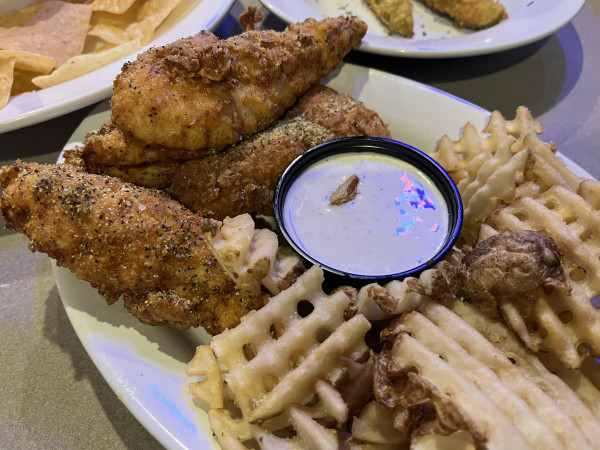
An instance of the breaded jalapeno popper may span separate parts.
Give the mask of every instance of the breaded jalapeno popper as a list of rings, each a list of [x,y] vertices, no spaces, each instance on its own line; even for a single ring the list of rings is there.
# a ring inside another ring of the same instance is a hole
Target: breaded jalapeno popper
[[[18,162],[0,169],[0,180],[3,191],[0,206],[8,227],[18,230],[30,238],[30,250],[43,252],[96,288],[110,305],[122,296],[127,310],[141,321],[150,325],[170,324],[179,330],[202,326],[212,335],[239,324],[239,319],[249,311],[261,307],[267,298],[259,294],[253,297],[237,290],[235,284],[213,257],[202,236],[204,220],[177,203],[149,189],[137,187],[114,178],[86,173],[68,164],[50,165]]]

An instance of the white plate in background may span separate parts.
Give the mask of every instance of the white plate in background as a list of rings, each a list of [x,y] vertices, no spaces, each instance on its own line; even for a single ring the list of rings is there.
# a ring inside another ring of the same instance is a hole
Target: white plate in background
[[[60,116],[95,103],[109,97],[112,93],[113,80],[120,71],[124,62],[132,60],[136,55],[129,55],[111,63],[97,70],[61,84],[40,90],[11,97],[7,105],[0,110],[0,133],[6,132],[34,124]],[[142,51],[156,45],[163,45],[184,37],[192,35],[202,30],[214,30],[230,10],[235,0],[194,0],[181,2],[157,30],[157,38],[142,49]]]
[[[475,31],[455,28],[449,19],[430,10],[419,1],[413,0],[414,37],[408,38],[391,35],[363,0],[260,0],[264,7],[289,24],[311,17],[317,19],[340,16],[355,15],[368,23],[368,31],[359,48],[362,51],[385,55],[416,58],[447,58],[480,55],[506,50],[534,42],[550,35],[571,21],[584,4],[586,0],[499,0],[504,6],[508,14],[508,18],[487,29]]]
[[[206,411],[195,405],[187,386],[191,380],[185,376],[185,367],[191,358],[197,345],[208,343],[210,338],[203,330],[178,331],[168,326],[155,327],[142,324],[125,310],[121,301],[109,306],[89,284],[78,279],[66,269],[53,266],[59,292],[68,316],[80,340],[102,375],[123,403],[149,432],[168,449],[203,449],[218,448],[209,428]],[[340,92],[349,94],[376,111],[389,126],[394,139],[399,140],[428,152],[432,152],[441,136],[446,134],[453,139],[458,138],[465,123],[470,120],[479,130],[487,123],[489,112],[470,103],[438,90],[392,74],[345,63],[328,84]],[[105,101],[98,105],[81,124],[70,139],[69,147],[80,143],[87,132],[97,129],[110,115],[109,102]],[[569,160],[563,157],[567,163],[578,175],[593,178]]]

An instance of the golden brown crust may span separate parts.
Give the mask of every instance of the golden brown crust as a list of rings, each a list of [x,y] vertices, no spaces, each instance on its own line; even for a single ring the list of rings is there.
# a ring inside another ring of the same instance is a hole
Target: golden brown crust
[[[390,137],[388,127],[375,112],[369,109],[361,102],[326,86],[316,86],[309,90],[283,120],[273,127],[255,135],[237,146],[215,155],[184,163],[166,191],[190,209],[204,216],[220,219],[244,213],[272,214],[274,189],[281,174],[294,159],[308,149],[331,139],[359,135]]]
[[[411,0],[366,0],[367,3],[381,22],[393,33],[409,38],[413,36],[413,14],[412,16],[413,6]]]
[[[117,179],[86,173],[71,165],[44,165],[18,162],[14,165],[3,167],[0,175],[3,191],[1,206],[8,227],[15,228],[29,237],[31,250],[44,252],[96,288],[110,305],[123,296],[127,308],[144,323],[155,324],[169,323],[179,329],[202,326],[212,335],[238,323],[241,316],[263,304],[263,296],[253,298],[238,292],[234,283],[217,263],[203,240],[201,230],[204,220],[173,201],[156,192],[125,183]]]
[[[87,167],[102,166],[126,166],[169,161],[183,161],[193,159],[215,152],[205,149],[200,151],[172,148],[156,145],[149,145],[126,135],[109,120],[98,129],[91,132],[86,135],[82,144],[82,157]]]
[[[196,213],[221,220],[228,216],[232,217],[244,213],[255,213],[272,215],[272,205],[274,192],[279,176],[296,157],[312,147],[335,137],[333,133],[316,124],[300,118],[284,121],[267,131],[258,134],[249,140],[234,148],[215,155],[187,162],[180,167],[167,190],[168,194]]]
[[[317,85],[310,89],[287,114],[288,117],[300,116],[307,120],[314,122],[326,128],[335,134],[337,138],[352,136],[372,136],[390,138],[391,134],[386,123],[380,118],[377,112],[369,108],[363,103],[346,94],[342,94],[331,88],[323,85]]]
[[[387,126],[375,112],[348,95],[339,93],[328,87],[319,85],[312,88],[302,96],[294,108],[275,126],[244,140],[240,144],[224,150],[217,156],[210,157],[211,164],[203,163],[190,163],[189,167],[199,167],[202,171],[197,176],[200,181],[212,174],[213,178],[223,171],[243,177],[242,171],[226,166],[224,161],[229,160],[233,164],[244,164],[249,171],[257,170],[251,165],[257,161],[262,164],[260,178],[265,179],[267,170],[274,170],[269,179],[276,180],[282,170],[292,159],[303,151],[327,139],[358,135],[391,137]],[[157,189],[166,189],[187,160],[196,160],[207,156],[204,151],[191,151],[153,146],[145,146],[138,141],[125,138],[124,134],[109,121],[93,132],[89,132],[81,146],[64,152],[65,161],[83,168],[88,172],[114,176],[137,185]],[[212,215],[211,208],[201,206],[205,200],[197,197],[190,201],[191,196],[201,197],[207,195],[206,202],[210,203],[213,187],[200,182],[195,188],[189,177],[185,182],[190,183],[183,195],[182,188],[183,180],[176,180],[173,190],[177,198],[188,198],[185,202],[193,210]],[[282,139],[282,124],[296,117],[302,117],[305,127],[289,127]],[[277,163],[273,165],[265,165],[261,163],[268,156],[276,159]],[[233,211],[226,212],[227,205],[220,205],[224,212],[222,216],[233,215]],[[254,187],[250,186],[254,199],[258,195]],[[235,209],[236,213],[245,212],[239,206]],[[217,168],[210,165],[215,161],[220,161]],[[272,181],[268,186],[271,192],[275,187]],[[241,162],[242,157],[249,158],[247,163]],[[253,183],[254,186],[261,186],[265,183]],[[270,202],[266,193],[265,201]],[[239,180],[233,184],[239,186]]]
[[[206,31],[161,47],[156,47],[138,55],[137,60],[125,66],[115,80],[112,101],[112,119],[114,124],[126,134],[145,143],[185,149],[221,149],[238,141],[242,137],[263,129],[274,123],[309,88],[339,66],[344,56],[359,43],[366,32],[366,24],[358,18],[329,18],[319,21],[312,19],[290,26],[283,32],[268,30],[253,30],[222,40]]]

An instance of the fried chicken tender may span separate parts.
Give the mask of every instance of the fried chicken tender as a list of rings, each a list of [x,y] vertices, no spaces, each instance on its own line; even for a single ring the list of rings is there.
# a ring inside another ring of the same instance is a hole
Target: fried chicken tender
[[[311,89],[288,114],[286,118],[270,129],[257,134],[236,147],[215,155],[184,163],[173,178],[167,192],[191,210],[203,216],[221,220],[228,216],[232,217],[243,213],[272,214],[274,192],[278,179],[288,165],[298,156],[310,148],[331,139],[350,136],[363,135],[390,137],[388,127],[375,112],[348,95],[338,93],[333,89],[320,85]]]
[[[127,139],[134,138],[145,144],[192,150],[204,149],[215,151],[236,143],[243,137],[264,129],[271,125],[296,102],[301,95],[340,65],[344,56],[353,48],[359,44],[367,29],[366,23],[354,17],[339,17],[320,20],[308,19],[301,23],[291,25],[281,33],[271,30],[251,30],[224,40],[207,31],[141,53],[134,62],[125,65],[115,80],[111,106],[113,124],[123,132]]]
[[[134,165],[119,164],[113,165],[96,164],[95,155],[102,155],[102,151],[85,144],[79,148],[65,152],[65,161],[78,166],[89,172],[111,175],[138,185],[156,189],[167,189],[169,194],[200,215],[221,219],[247,212],[270,214],[274,190],[278,177],[294,158],[308,149],[329,139],[359,135],[390,137],[389,129],[376,112],[366,107],[363,103],[323,85],[317,85],[304,94],[293,108],[274,126],[245,139],[239,144],[226,149],[218,154],[189,161],[174,158]],[[107,149],[107,153],[118,158],[118,154]]]
[[[228,216],[232,217],[244,213],[255,213],[272,215],[274,190],[280,175],[297,156],[314,146],[334,138],[334,134],[322,126],[296,116],[297,118],[283,121],[266,131],[256,135],[248,141],[230,150],[214,155],[184,163],[177,172],[166,192],[191,210],[203,216],[221,220]]]
[[[217,334],[238,324],[241,317],[251,310],[260,308],[267,299],[262,295],[252,297],[236,289],[236,285],[216,261],[202,237],[203,218],[193,214],[178,203],[154,191],[134,186],[113,178],[86,173],[69,164],[49,165],[18,162],[0,169],[0,181],[3,189],[0,207],[8,227],[16,229],[30,238],[30,250],[46,253],[61,266],[68,267],[78,278],[88,281],[112,305],[123,295],[125,307],[142,322],[153,325],[170,324],[179,330],[202,326],[211,334]]]
[[[159,162],[178,161],[183,161],[197,158],[217,151],[199,150],[190,150],[175,148],[171,148],[159,145],[148,145],[136,139],[127,136],[109,120],[98,129],[87,133],[81,146],[82,151],[81,156],[86,166],[90,167],[97,166],[128,166]]]
[[[287,117],[300,116],[324,127],[333,132],[337,138],[352,136],[362,136],[391,137],[388,126],[380,117],[376,111],[368,108],[361,102],[346,94],[342,94],[331,88],[323,85],[317,85],[310,89],[287,114]]]
[[[507,17],[506,11],[503,5],[496,0],[421,0],[425,5],[434,10],[447,15],[452,19],[455,26],[461,28],[469,28],[478,29],[490,27],[496,24]]]

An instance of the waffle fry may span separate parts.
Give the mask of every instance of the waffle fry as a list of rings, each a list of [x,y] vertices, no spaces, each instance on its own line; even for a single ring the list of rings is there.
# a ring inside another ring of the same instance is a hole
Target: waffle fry
[[[396,427],[394,421],[394,416],[380,403],[372,401],[364,407],[359,416],[355,417],[352,424],[352,438],[350,442],[350,447],[352,447],[352,442],[356,442],[357,444],[366,442],[379,444],[398,445],[409,441],[408,427]]]
[[[418,310],[402,316],[384,333],[387,349],[378,357],[375,392],[377,400],[402,412],[414,406],[430,402],[435,410],[436,425],[440,434],[448,434],[457,430],[465,430],[470,433],[476,446],[507,448],[591,448],[593,441],[589,439],[597,433],[599,424],[590,411],[569,388],[558,380],[553,380],[556,395],[559,386],[564,397],[553,397],[536,383],[538,378],[552,379],[553,375],[539,363],[535,377],[530,377],[505,354],[496,349],[490,341],[451,310],[435,302],[427,301]],[[589,418],[590,429],[587,436],[575,422],[583,416]],[[477,318],[488,327],[492,321],[481,315]],[[394,384],[384,383],[380,390],[379,382],[391,379],[396,380]],[[529,353],[528,360],[538,360]],[[457,301],[457,305],[465,307],[465,303]],[[519,341],[512,337],[513,346]]]
[[[204,237],[211,251],[220,264],[236,283],[239,288],[254,294],[259,293],[263,284],[273,295],[290,286],[300,273],[305,270],[301,258],[289,249],[279,247],[277,234],[267,229],[255,229],[255,223],[249,214],[243,214],[232,218],[228,217],[222,221],[207,220],[204,233]]]
[[[569,388],[563,377],[559,378],[556,374],[561,375],[562,370],[558,371],[550,364],[550,371],[542,362],[549,362],[551,357],[543,354],[535,354],[525,347],[522,342],[506,325],[499,321],[490,320],[474,305],[456,300],[448,304],[448,308],[470,326],[486,338],[488,342],[504,355],[530,379],[542,389],[577,425],[581,433],[585,435],[590,442],[597,442],[600,437],[600,427],[597,404],[593,399],[597,399],[600,392],[598,384],[592,384],[587,376],[580,369],[567,369],[570,377],[578,379],[582,386],[585,386],[585,400],[583,392],[579,393]],[[597,373],[597,366],[593,367]]]
[[[487,229],[486,233],[530,229],[540,232],[554,240],[563,253],[561,260],[568,277],[570,293],[565,295],[562,291],[539,292],[533,309],[524,309],[516,303],[503,304],[503,313],[507,321],[532,351],[551,351],[568,367],[577,368],[589,351],[596,355],[600,355],[600,311],[589,301],[600,293],[600,213],[579,194],[557,184],[535,198],[521,197],[484,220]],[[588,181],[584,186],[587,198],[594,198],[600,191],[600,182]]]
[[[397,315],[418,309],[419,305],[429,299],[436,299],[444,303],[448,299],[453,299],[462,287],[462,272],[459,267],[447,261],[442,261],[433,268],[424,271],[417,277],[408,277],[402,280],[393,280],[384,286],[374,283],[365,286],[359,289],[351,311],[361,314],[371,321],[384,320]]]
[[[537,355],[547,369],[564,381],[596,417],[600,419],[600,384],[598,379],[600,370],[600,362],[592,357],[586,357],[579,369],[570,369],[566,367],[553,355],[549,353],[541,353]],[[584,424],[579,425],[584,427]]]
[[[517,109],[514,120],[507,120],[497,111],[492,112],[487,125],[480,134],[471,123],[467,123],[460,138],[454,142],[444,135],[432,156],[440,162],[456,182],[464,205],[464,218],[461,236],[468,245],[472,244],[478,233],[483,219],[499,206],[524,195],[536,195],[556,184],[572,189],[576,188],[581,179],[573,174],[562,160],[555,155],[556,151],[554,144],[544,142],[537,136],[544,132],[541,124],[535,120],[528,109],[522,106]]]
[[[527,149],[520,150],[517,154],[513,155],[510,149],[510,140],[506,140],[501,146],[496,153],[486,160],[478,170],[476,179],[469,183],[464,183],[467,179],[462,180],[458,187],[465,206],[464,211],[463,227],[460,235],[468,242],[472,242],[477,235],[481,220],[495,210],[501,204],[514,200],[517,186],[515,181],[524,170],[530,153]]]
[[[589,301],[600,294],[600,215],[598,211],[600,195],[600,184],[594,180],[585,180],[571,172],[563,160],[556,155],[556,146],[539,138],[543,128],[525,107],[518,107],[515,120],[507,120],[498,112],[492,113],[482,135],[467,123],[459,141],[442,140],[434,157],[451,172],[458,186],[465,208],[464,226],[461,236],[467,245],[474,244],[504,231],[533,230],[552,238],[558,245],[563,254],[561,260],[567,273],[570,292],[559,289],[538,289],[534,301],[526,302],[511,299],[498,299],[503,317],[532,351],[550,351],[568,367],[576,368],[590,351],[596,355],[600,354],[600,312]]]
[[[506,120],[499,111],[493,111],[482,134],[469,121],[464,127],[461,137],[455,141],[444,135],[441,139],[437,149],[432,155],[449,173],[457,184],[465,178],[469,177],[470,173],[467,167],[475,158],[485,159],[486,154],[493,154],[509,136],[515,139],[510,148],[514,154],[525,148],[523,142],[528,135],[538,135],[543,133],[543,126],[534,119],[529,110],[523,106],[519,106],[516,111],[516,117],[512,120]]]
[[[369,351],[364,341],[365,334],[370,327],[369,321],[359,314],[346,321],[343,316],[349,300],[342,290],[328,296],[322,291],[323,273],[319,266],[314,266],[296,280],[292,286],[275,296],[261,309],[245,316],[239,326],[215,336],[209,346],[201,346],[188,366],[188,374],[204,376],[204,380],[190,384],[192,393],[212,406],[209,415],[211,426],[220,444],[225,448],[239,448],[244,441],[255,439],[260,441],[262,448],[273,448],[284,443],[292,449],[299,441],[314,448],[339,448],[338,431],[347,423],[353,410],[361,410],[371,394],[372,376],[368,368]],[[222,405],[221,398],[227,399],[229,395],[241,412],[241,419],[234,419]],[[300,314],[300,303],[310,302],[312,310],[308,315]],[[285,438],[277,437],[283,429],[289,428],[291,423],[294,437]],[[214,356],[205,357],[206,352],[214,352]],[[219,387],[223,375],[226,383]],[[357,405],[356,398],[363,398]],[[347,400],[351,393],[352,401]]]

